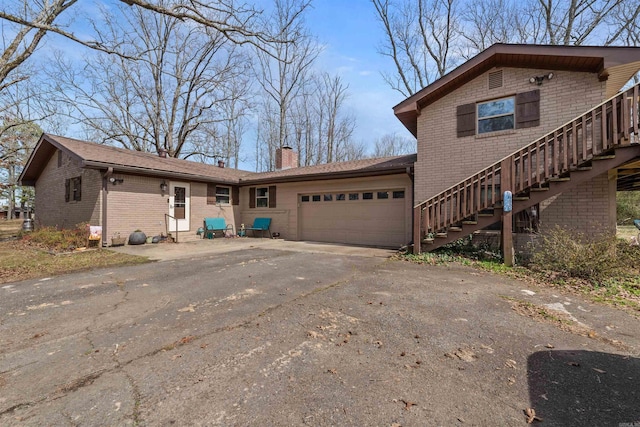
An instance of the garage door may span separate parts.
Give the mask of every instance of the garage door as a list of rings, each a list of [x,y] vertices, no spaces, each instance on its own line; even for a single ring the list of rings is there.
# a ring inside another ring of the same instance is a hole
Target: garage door
[[[389,247],[398,247],[406,244],[406,209],[405,190],[383,190],[352,192],[311,193],[299,195],[299,213],[300,227],[302,240],[311,241],[354,244]]]

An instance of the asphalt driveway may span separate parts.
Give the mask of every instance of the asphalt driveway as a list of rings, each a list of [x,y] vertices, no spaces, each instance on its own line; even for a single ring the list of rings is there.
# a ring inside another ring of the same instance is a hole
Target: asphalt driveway
[[[422,266],[380,257],[353,256],[330,251],[304,251],[283,247],[259,247],[180,258],[139,266],[77,274],[5,285],[0,288],[0,425],[122,425],[325,426],[332,425],[377,426],[526,425],[525,409],[533,408],[544,426],[640,425],[640,321],[626,313],[558,293],[459,266],[440,267]],[[539,306],[565,320],[555,323],[526,314]]]

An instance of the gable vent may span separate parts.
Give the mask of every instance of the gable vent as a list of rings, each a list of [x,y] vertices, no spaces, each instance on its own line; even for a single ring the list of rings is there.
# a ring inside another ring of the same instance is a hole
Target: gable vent
[[[499,88],[503,86],[503,74],[502,70],[501,70],[489,73],[488,77],[489,83],[489,89],[494,89]]]

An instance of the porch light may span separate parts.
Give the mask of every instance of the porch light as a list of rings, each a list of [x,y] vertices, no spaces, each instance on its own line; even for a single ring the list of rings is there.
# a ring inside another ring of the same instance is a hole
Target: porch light
[[[119,183],[123,183],[123,178],[120,178],[110,177],[109,180],[110,183],[114,185],[118,184]]]
[[[549,73],[541,76],[532,76],[528,81],[532,84],[542,85],[544,79],[551,80],[554,76],[553,71]]]
[[[164,181],[166,180],[162,180],[160,187],[163,196],[167,191],[168,189],[167,183]]]

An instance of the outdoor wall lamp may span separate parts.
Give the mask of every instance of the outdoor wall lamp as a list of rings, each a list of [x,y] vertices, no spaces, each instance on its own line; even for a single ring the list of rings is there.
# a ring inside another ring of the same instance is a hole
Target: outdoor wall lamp
[[[532,84],[542,85],[544,79],[551,80],[554,76],[555,75],[551,72],[547,74],[540,76],[534,76],[529,79],[529,82]]]
[[[119,183],[123,183],[123,178],[120,178],[110,177],[108,181],[114,185],[115,185]]]
[[[168,189],[168,186],[164,179],[160,184],[160,188],[163,196],[167,191]]]

